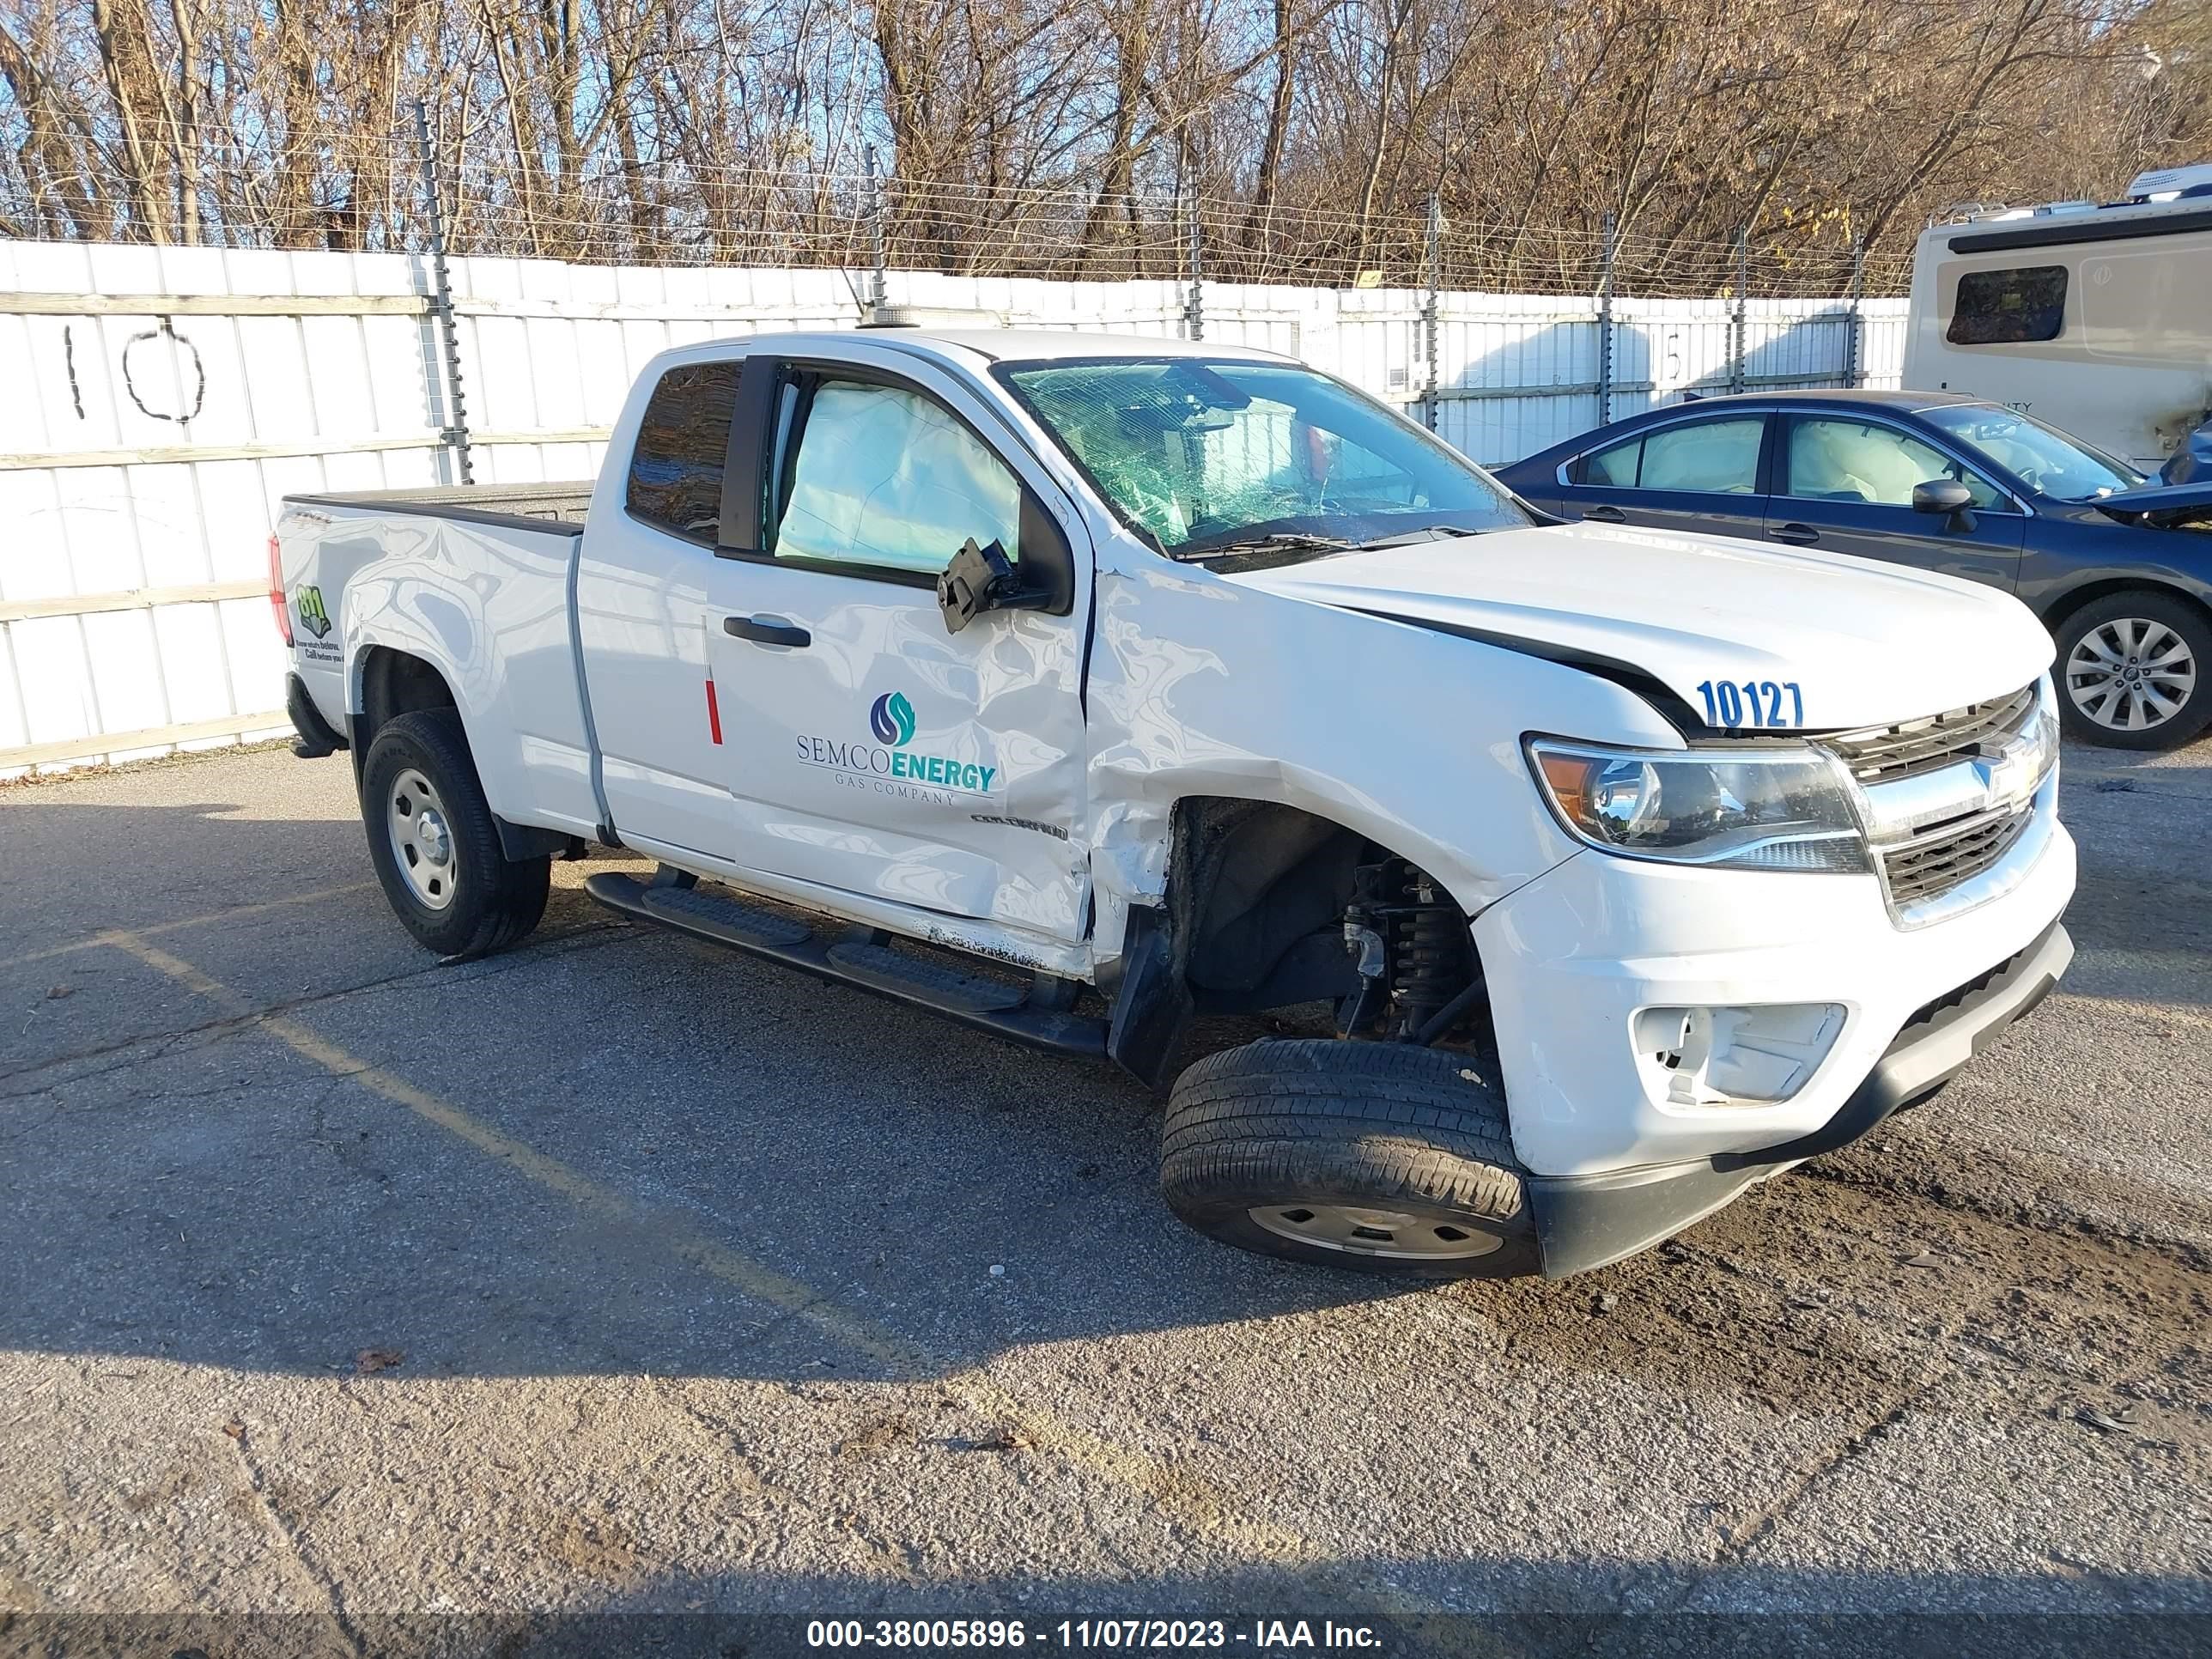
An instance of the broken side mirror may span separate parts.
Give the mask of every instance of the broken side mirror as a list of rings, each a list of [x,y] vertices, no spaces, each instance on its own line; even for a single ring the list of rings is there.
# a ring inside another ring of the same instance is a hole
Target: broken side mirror
[[[1050,592],[1023,586],[1020,574],[998,540],[981,547],[971,537],[954,556],[936,582],[938,601],[949,633],[958,634],[976,617],[991,611],[1052,608],[1055,600]]]

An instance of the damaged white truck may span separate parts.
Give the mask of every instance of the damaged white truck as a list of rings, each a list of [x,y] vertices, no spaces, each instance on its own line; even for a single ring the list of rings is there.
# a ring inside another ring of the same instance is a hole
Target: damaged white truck
[[[1164,1087],[1199,1016],[1273,1013],[1277,1035],[1196,1059],[1171,1080],[1161,1174],[1170,1206],[1199,1231],[1254,1251],[1407,1277],[1577,1273],[1641,1249],[1935,1091],[2050,990],[2067,967],[2075,848],[2059,821],[2050,637],[2012,598],[1943,575],[1735,541],[1549,522],[1415,424],[1323,374],[1260,351],[1090,335],[890,328],[702,343],[656,358],[632,392],[595,484],[291,497],[272,545],[272,599],[295,651],[291,701],[303,754],[351,749],[374,867],[399,919],[429,950],[458,957],[513,945],[539,921],[552,860],[622,847],[658,867],[591,874],[590,896],[630,918],[929,1009],[974,1031],[1113,1062]]]

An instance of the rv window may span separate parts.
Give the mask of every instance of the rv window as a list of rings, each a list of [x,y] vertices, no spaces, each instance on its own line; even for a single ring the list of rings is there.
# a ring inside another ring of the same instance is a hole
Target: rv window
[[[1984,345],[2057,339],[2062,331],[2069,270],[2062,265],[1966,272],[1959,279],[1954,310],[1945,337],[1950,344]]]

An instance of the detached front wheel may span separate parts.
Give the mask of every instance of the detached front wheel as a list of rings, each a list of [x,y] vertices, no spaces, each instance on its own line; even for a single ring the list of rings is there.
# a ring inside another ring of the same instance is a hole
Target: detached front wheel
[[[1160,1182],[1168,1204],[1188,1225],[1226,1244],[1296,1261],[1414,1280],[1528,1275],[1541,1270],[1522,1171],[1511,1152],[1502,1092],[1475,1072],[1466,1056],[1403,1044],[1322,1040],[1266,1040],[1215,1054],[1192,1066],[1176,1082],[1166,1112]]]
[[[471,957],[509,948],[532,931],[543,915],[550,891],[550,858],[508,860],[479,782],[459,717],[449,708],[395,716],[380,728],[364,760],[361,796],[372,860],[392,910],[419,943],[445,957]]]

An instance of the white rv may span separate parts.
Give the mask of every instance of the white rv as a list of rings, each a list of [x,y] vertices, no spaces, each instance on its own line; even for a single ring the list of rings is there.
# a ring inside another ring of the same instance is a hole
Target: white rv
[[[2119,204],[2063,203],[1935,226],[1921,234],[1915,254],[1904,379],[1912,389],[1967,393],[2023,410],[2154,472],[2194,428],[2212,417],[2212,163],[2142,173]]]

